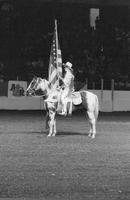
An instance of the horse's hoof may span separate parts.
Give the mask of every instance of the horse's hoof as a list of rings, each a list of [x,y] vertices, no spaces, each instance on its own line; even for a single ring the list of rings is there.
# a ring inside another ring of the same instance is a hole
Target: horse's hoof
[[[91,135],[93,136],[90,138],[94,139],[95,137],[95,135]]]
[[[67,112],[66,111],[62,111],[57,114],[65,116],[67,115]]]
[[[51,137],[52,135],[49,134],[47,137]]]

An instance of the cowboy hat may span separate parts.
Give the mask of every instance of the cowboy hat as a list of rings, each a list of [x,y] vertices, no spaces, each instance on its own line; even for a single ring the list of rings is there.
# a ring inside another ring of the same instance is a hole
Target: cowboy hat
[[[72,67],[72,63],[68,62],[64,63],[66,64],[63,63],[63,66],[71,70],[72,71],[73,71]]]

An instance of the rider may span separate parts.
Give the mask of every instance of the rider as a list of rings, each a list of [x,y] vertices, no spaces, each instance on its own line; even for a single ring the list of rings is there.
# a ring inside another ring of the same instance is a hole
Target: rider
[[[74,90],[74,76],[73,72],[72,63],[68,62],[67,62],[64,64],[63,65],[65,69],[65,74],[63,79],[60,75],[59,77],[63,82],[63,88],[64,88],[61,95],[62,111],[63,112],[59,114],[66,115],[67,113],[65,99],[65,98],[71,94]]]

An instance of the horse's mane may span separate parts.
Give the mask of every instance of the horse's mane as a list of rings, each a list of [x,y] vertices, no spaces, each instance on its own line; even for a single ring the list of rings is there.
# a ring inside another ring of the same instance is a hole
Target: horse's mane
[[[49,89],[51,89],[51,83],[46,79],[39,77],[36,78],[40,81],[38,82],[44,82]]]
[[[60,90],[56,88],[52,88],[51,85],[51,84],[47,79],[39,77],[36,77],[37,81],[38,79],[39,84],[40,82],[45,84],[47,86],[45,87],[49,89],[53,92],[56,91],[56,92]]]

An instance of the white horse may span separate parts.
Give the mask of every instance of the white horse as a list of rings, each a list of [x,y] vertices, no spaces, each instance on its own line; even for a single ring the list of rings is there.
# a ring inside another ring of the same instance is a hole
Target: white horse
[[[27,95],[29,94],[31,95],[35,94],[36,91],[41,90],[43,95],[42,96],[45,103],[47,113],[46,118],[46,128],[49,128],[49,132],[48,136],[55,136],[56,134],[56,115],[60,99],[61,91],[58,89],[54,89],[56,90],[51,89],[49,81],[46,81],[48,80],[37,77],[35,77],[31,82],[28,87],[26,91]],[[80,103],[75,103],[75,101],[75,100],[70,102],[72,102],[72,107],[75,108],[81,107],[85,110],[88,117],[90,126],[89,135],[91,138],[95,138],[96,132],[96,123],[98,116],[99,110],[99,106],[98,97],[94,94],[90,92],[85,90],[80,90],[82,91],[75,92],[73,93],[80,97],[80,101],[77,101]],[[72,99],[71,97],[68,99]],[[76,104],[76,106],[74,105],[75,104]]]

